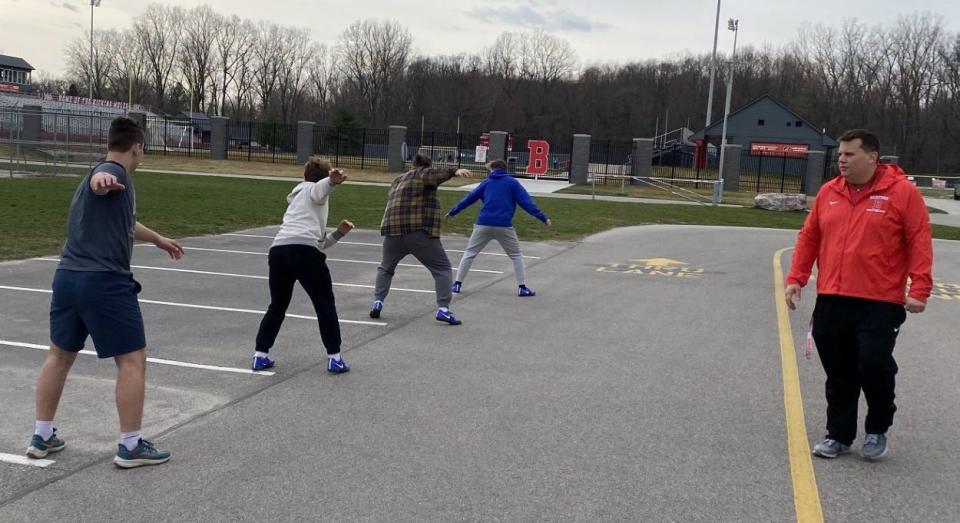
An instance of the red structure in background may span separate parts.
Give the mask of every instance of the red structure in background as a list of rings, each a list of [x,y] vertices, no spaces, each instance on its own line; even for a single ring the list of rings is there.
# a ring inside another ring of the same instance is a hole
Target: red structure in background
[[[801,158],[805,157],[810,145],[804,144],[776,143],[760,142],[752,142],[750,146],[750,154],[754,156],[767,156],[784,157]]]
[[[542,175],[547,173],[549,153],[550,148],[548,142],[544,140],[528,140],[527,144],[529,151],[529,162],[526,170],[527,174]]]
[[[694,158],[694,169],[701,170],[707,167],[707,154],[708,150],[706,141],[703,139],[699,139],[695,142],[696,144]]]

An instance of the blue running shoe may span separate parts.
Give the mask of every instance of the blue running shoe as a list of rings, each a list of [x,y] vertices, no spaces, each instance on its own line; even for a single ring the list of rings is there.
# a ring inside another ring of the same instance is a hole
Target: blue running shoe
[[[350,367],[342,358],[338,361],[328,357],[327,371],[332,374],[338,374],[345,373],[350,371]]]
[[[379,318],[382,310],[383,310],[384,304],[381,300],[374,301],[371,309],[368,315],[372,318]]]
[[[888,450],[887,438],[886,434],[872,433],[866,433],[862,450],[863,457],[868,460],[878,460],[882,458],[887,454]]]
[[[137,447],[132,451],[128,450],[124,445],[118,443],[118,450],[114,460],[115,465],[121,468],[133,468],[142,466],[157,465],[167,462],[170,458],[170,452],[165,450],[158,449],[150,442],[141,438],[138,443]]]
[[[531,297],[536,295],[536,293],[531,289],[525,286],[521,286],[519,287],[518,288],[518,296],[523,297]]]
[[[455,293],[461,293],[462,284],[463,283],[458,281],[454,283],[452,287],[452,292]]]
[[[460,325],[462,322],[454,316],[454,314],[448,310],[449,311],[445,311],[438,309],[436,313],[436,320],[440,321],[445,322],[451,325]]]
[[[275,361],[267,357],[261,357],[255,356],[252,361],[252,370],[259,371],[271,368],[275,365]]]
[[[25,455],[31,458],[38,459],[45,458],[48,454],[58,452],[65,448],[65,442],[56,435],[56,428],[53,433],[47,440],[43,440],[40,435],[33,435]]]

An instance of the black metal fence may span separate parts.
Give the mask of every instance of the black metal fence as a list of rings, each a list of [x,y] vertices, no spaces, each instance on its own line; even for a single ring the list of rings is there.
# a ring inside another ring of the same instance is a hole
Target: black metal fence
[[[380,129],[350,128],[316,126],[314,130],[313,141],[313,152],[327,158],[336,166],[359,168],[386,168],[388,157],[388,129]]]
[[[805,177],[807,169],[807,158],[803,156],[782,155],[778,156],[752,154],[747,150],[741,151],[739,182],[741,191],[754,191],[758,193],[775,192],[789,192],[794,193],[803,192],[805,187]]]
[[[652,159],[652,176],[659,178],[690,180],[706,180],[713,181],[719,178],[719,158],[714,148],[699,149],[695,146],[680,144],[673,144],[654,151]]]
[[[210,121],[206,119],[180,118],[166,118],[157,116],[146,118],[145,147],[147,154],[198,157],[210,158]]]
[[[227,159],[280,163],[297,163],[297,129],[296,125],[262,122],[253,122],[227,121],[226,126]]]
[[[598,183],[607,183],[611,181],[623,182],[625,178],[632,175],[632,158],[633,146],[632,142],[626,141],[600,140],[591,140],[588,167],[588,176]]]

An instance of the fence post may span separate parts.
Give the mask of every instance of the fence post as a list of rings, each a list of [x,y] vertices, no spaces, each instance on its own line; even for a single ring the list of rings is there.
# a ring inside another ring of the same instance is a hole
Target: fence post
[[[24,105],[22,108],[23,127],[22,140],[27,142],[29,148],[37,145],[41,138],[42,122],[42,107],[38,105]]]
[[[590,157],[591,135],[585,134],[574,134],[573,139],[573,145],[571,155],[571,163],[569,177],[569,182],[573,184],[582,184],[588,182],[589,164]]]
[[[307,162],[309,158],[313,153],[314,149],[313,139],[314,135],[314,128],[315,122],[309,121],[298,121],[297,128],[297,163],[303,164]]]
[[[824,174],[826,155],[823,151],[817,151],[811,150],[807,152],[807,163],[804,184],[804,193],[808,196],[816,196],[822,184]]]
[[[403,156],[403,144],[406,138],[407,126],[399,126],[393,125],[389,127],[388,136],[387,167],[389,172],[400,172],[404,170],[405,164],[405,159]]]
[[[211,122],[211,139],[210,146],[211,158],[215,160],[223,160],[227,159],[227,139],[226,126],[228,118],[220,116],[214,116],[210,118]]]
[[[739,191],[740,162],[742,146],[734,144],[727,144],[723,149],[724,159],[722,167],[722,181],[724,190],[733,191]]]
[[[647,138],[635,138],[633,141],[633,148],[631,160],[631,176],[635,178],[646,178],[651,176],[652,170],[653,139]],[[631,180],[631,184],[640,183],[634,180]]]
[[[487,152],[487,160],[490,161],[498,159],[506,161],[507,159],[506,155],[507,149],[506,149],[508,133],[501,131],[491,131],[489,134],[489,148]]]

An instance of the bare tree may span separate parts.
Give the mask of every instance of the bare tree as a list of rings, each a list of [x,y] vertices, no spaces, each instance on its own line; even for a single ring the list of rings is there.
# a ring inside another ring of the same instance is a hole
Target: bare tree
[[[278,74],[278,90],[281,112],[281,118],[283,122],[290,123],[291,112],[295,112],[298,101],[302,95],[306,84],[308,63],[318,48],[317,44],[311,42],[309,30],[305,29],[286,30],[280,41],[280,58]]]
[[[200,5],[185,13],[181,49],[178,54],[181,73],[192,93],[194,105],[188,109],[191,112],[204,107],[204,102],[207,94],[205,89],[209,79],[213,75],[214,63],[217,56],[214,49],[216,36],[222,29],[225,24],[221,16],[214,12],[209,5]]]
[[[241,20],[236,14],[222,19],[218,30],[215,35],[214,48],[216,60],[216,67],[215,74],[217,89],[217,101],[215,105],[217,114],[222,116],[230,88],[235,82],[237,69],[244,60],[248,61],[256,38],[255,29],[251,21]]]
[[[412,39],[410,33],[396,22],[379,22],[369,19],[351,24],[342,34],[336,49],[338,69],[343,78],[345,88],[359,98],[363,106],[367,124],[381,125],[386,122],[390,105],[395,94],[401,91],[399,84],[402,80],[411,53]]]
[[[93,88],[93,97],[103,99],[109,86],[110,78],[109,76],[114,67],[114,56],[113,52],[115,35],[109,31],[94,31],[93,54],[92,70],[90,59],[90,44],[89,35],[76,37],[68,43],[65,50],[68,72],[71,76],[80,80],[82,85],[87,86],[92,82]]]
[[[140,53],[147,62],[155,97],[155,103],[162,107],[164,103],[171,76],[181,44],[181,30],[184,19],[184,12],[182,8],[165,6],[158,4],[150,4],[144,13],[134,20],[134,29],[138,38]]]

